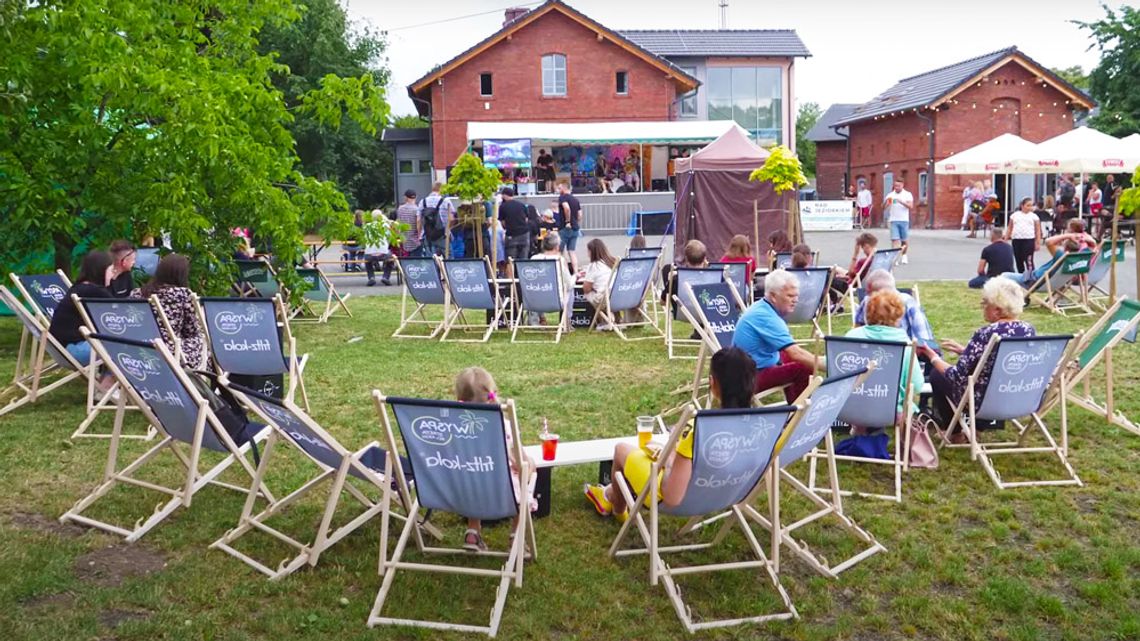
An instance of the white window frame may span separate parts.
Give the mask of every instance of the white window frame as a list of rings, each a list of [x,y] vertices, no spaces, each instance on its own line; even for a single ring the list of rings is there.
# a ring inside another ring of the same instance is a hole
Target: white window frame
[[[928,172],[924,171],[918,172],[919,202],[924,204],[928,202],[929,181]]]
[[[567,63],[565,54],[551,53],[542,56],[541,63],[542,96],[567,96]],[[559,84],[559,73],[561,73],[561,84]]]

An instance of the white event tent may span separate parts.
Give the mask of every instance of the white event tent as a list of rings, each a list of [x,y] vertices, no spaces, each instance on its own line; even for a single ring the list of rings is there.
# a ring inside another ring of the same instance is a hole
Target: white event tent
[[[1140,145],[1131,145],[1110,135],[1085,127],[1079,127],[1034,146],[1033,153],[1014,157],[1011,169],[1007,170],[1013,173],[1112,173],[1132,171],[1140,164]]]
[[[1014,134],[1006,133],[988,141],[967,149],[935,163],[935,174],[975,174],[1006,173],[1011,171],[1012,159],[1032,155],[1036,145]]]

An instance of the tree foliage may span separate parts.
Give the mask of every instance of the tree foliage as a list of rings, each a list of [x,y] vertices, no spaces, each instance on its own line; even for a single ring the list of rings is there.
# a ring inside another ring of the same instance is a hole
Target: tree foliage
[[[770,181],[773,185],[775,192],[781,194],[790,190],[795,190],[808,183],[803,173],[800,160],[786,146],[778,145],[769,150],[770,154],[762,166],[753,171],[748,178],[752,181]]]
[[[300,252],[302,232],[323,224],[347,230],[351,220],[347,201],[334,184],[302,174],[289,127],[297,113],[327,128],[334,128],[347,116],[365,131],[374,131],[388,115],[381,88],[369,77],[345,79],[328,76],[299,94],[300,102],[291,111],[270,78],[287,73],[284,67],[258,51],[258,33],[267,25],[280,28],[301,16],[291,0],[219,0],[191,3],[162,0],[45,0],[0,4],[0,75],[6,82],[0,95],[0,194],[0,268],[7,269],[32,257],[68,269],[74,254],[88,246],[103,246],[114,237],[169,233],[173,248],[192,257],[196,277],[210,276],[213,291],[227,279],[228,259],[236,243],[227,231],[235,227],[253,227],[260,249],[270,248],[287,273]]]
[[[1088,91],[1090,87],[1090,81],[1089,76],[1079,64],[1064,68],[1051,68],[1050,70],[1056,75],[1079,89]]]
[[[818,121],[822,113],[818,104],[814,102],[807,102],[800,105],[797,116],[796,125],[796,150],[804,171],[809,176],[814,176],[816,172],[816,143],[806,138],[807,133]]]
[[[427,128],[431,124],[417,114],[407,114],[396,117],[393,120],[392,126],[401,129],[408,129]]]
[[[1077,22],[1080,26],[1090,32],[1101,55],[1100,63],[1091,71],[1089,84],[1093,97],[1099,102],[1100,112],[1090,122],[1096,129],[1115,136],[1121,136],[1140,131],[1140,92],[1136,91],[1137,79],[1140,79],[1140,9],[1123,4],[1118,11],[1103,4],[1104,18],[1093,22]]]
[[[490,167],[485,167],[478,157],[470,153],[464,153],[460,157],[451,171],[449,179],[443,187],[443,193],[456,196],[464,203],[471,203],[490,199],[501,184],[501,174],[497,169]]]

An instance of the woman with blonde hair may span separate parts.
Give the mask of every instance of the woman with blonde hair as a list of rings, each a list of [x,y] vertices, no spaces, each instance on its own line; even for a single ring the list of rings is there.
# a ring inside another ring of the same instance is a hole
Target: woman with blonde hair
[[[597,308],[603,303],[607,294],[612,273],[617,261],[610,253],[605,243],[599,238],[595,238],[588,243],[587,247],[589,262],[586,268],[580,275],[585,299],[592,307]],[[596,326],[599,331],[608,331],[613,328],[608,324],[603,323]]]

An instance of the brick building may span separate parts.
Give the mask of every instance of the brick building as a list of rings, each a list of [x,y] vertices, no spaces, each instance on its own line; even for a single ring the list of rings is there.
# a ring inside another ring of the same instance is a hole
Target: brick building
[[[814,126],[806,133],[805,138],[816,143],[816,190],[819,200],[835,200],[842,199],[844,195],[847,158],[847,138],[848,132],[846,127],[832,128],[835,123],[848,117],[859,104],[833,104],[820,117]]]
[[[896,180],[904,181],[918,203],[911,225],[928,225],[940,228],[956,228],[962,217],[962,187],[977,180],[993,179],[999,195],[1005,192],[1005,176],[933,175],[933,163],[1004,133],[1014,133],[1036,144],[1073,128],[1074,116],[1095,106],[1094,100],[1015,48],[1011,47],[905,79],[832,124],[833,131],[848,130],[847,148],[842,151],[848,159],[845,181],[868,183],[875,198],[874,219],[881,219],[880,201]],[[1033,176],[1017,176],[1009,186],[1012,202],[1041,190]],[[827,149],[828,160],[817,173],[817,180],[829,186],[836,182],[835,149]]]

